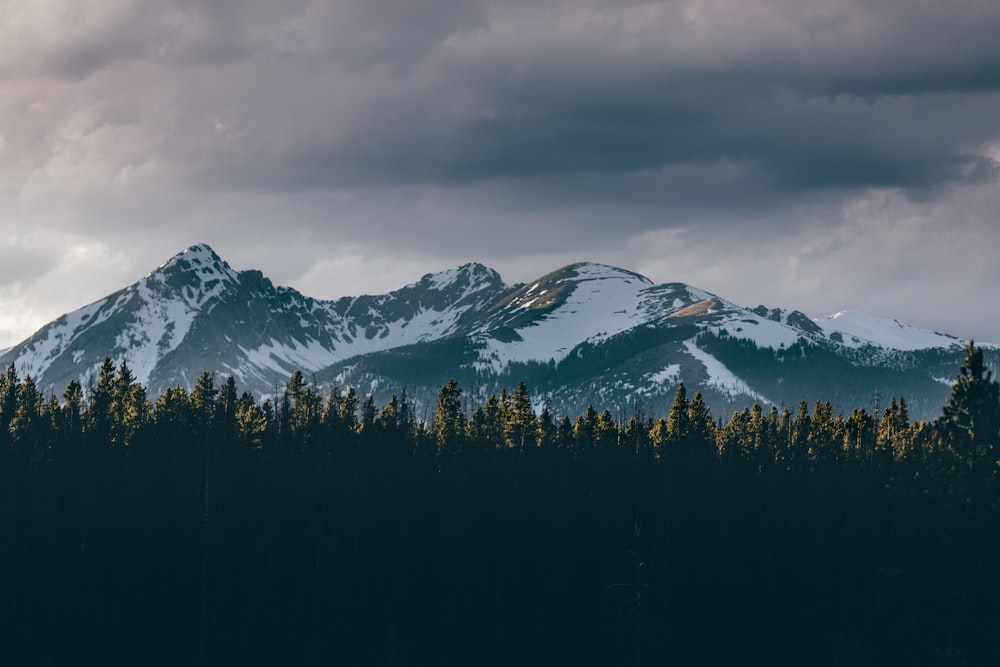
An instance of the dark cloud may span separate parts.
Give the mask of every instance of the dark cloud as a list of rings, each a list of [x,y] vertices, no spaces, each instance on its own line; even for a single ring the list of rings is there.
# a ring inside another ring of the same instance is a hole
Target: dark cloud
[[[554,261],[584,258],[661,267],[643,245],[692,254],[691,278],[742,280],[738,268],[712,267],[714,242],[737,250],[746,236],[793,239],[775,250],[754,246],[769,267],[791,257],[828,275],[849,259],[849,232],[899,234],[894,218],[866,211],[874,226],[856,226],[856,202],[891,192],[895,213],[934,220],[910,244],[939,243],[941,224],[955,236],[994,239],[1000,134],[1000,6],[978,0],[891,2],[860,0],[677,0],[658,2],[602,0],[114,0],[90,3],[15,1],[0,35],[0,224],[25,223],[75,239],[97,239],[91,258],[112,256],[115,247],[129,247],[128,270],[140,270],[192,242],[208,241],[250,268],[263,253],[276,279],[318,281],[366,262],[433,269],[475,258],[512,269],[516,281]],[[997,283],[998,271],[978,262],[972,280]],[[913,280],[902,265],[884,274],[894,284]],[[864,286],[845,279],[842,297]],[[12,276],[38,275],[13,263]],[[812,284],[794,271],[780,279]]]
[[[887,12],[859,4],[832,16],[759,19],[741,31],[723,18],[690,19],[684,12],[699,3],[660,3],[647,25],[616,4],[574,6],[552,3],[507,11],[494,4],[426,2],[400,10],[385,3],[312,4],[285,22],[286,33],[301,32],[302,52],[265,49],[221,87],[216,76],[176,92],[179,130],[188,129],[193,166],[186,173],[207,187],[283,191],[387,185],[465,185],[499,179],[561,179],[592,174],[632,174],[685,166],[710,174],[718,163],[740,164],[756,188],[767,187],[774,197],[825,189],[904,188],[914,196],[991,172],[994,165],[978,151],[997,138],[999,48],[987,26],[1000,27],[996,10],[979,9],[975,20],[954,9]],[[236,134],[215,131],[203,118],[214,110]],[[171,147],[188,145],[183,138],[167,135]],[[726,206],[726,200],[712,196],[701,204]],[[780,3],[751,3],[784,11]]]
[[[976,151],[997,138],[1000,103],[1000,10],[971,1],[938,6],[930,3],[802,2],[564,2],[510,3],[448,0],[311,2],[162,1],[113,3],[84,19],[82,10],[64,12],[64,19],[81,18],[79,25],[47,40],[22,70],[94,81],[67,93],[72,103],[94,107],[96,124],[139,123],[154,157],[191,184],[212,188],[288,191],[393,184],[465,185],[494,179],[563,178],[568,175],[636,173],[686,165],[709,172],[718,162],[737,163],[778,196],[804,190],[899,187],[919,193],[991,171],[992,164]]]

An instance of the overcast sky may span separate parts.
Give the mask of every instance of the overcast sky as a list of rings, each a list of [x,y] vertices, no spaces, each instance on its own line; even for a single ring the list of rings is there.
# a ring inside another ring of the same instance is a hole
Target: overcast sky
[[[388,291],[433,272],[471,261],[486,262],[512,283],[526,281],[573,261],[598,261],[637,271],[657,282],[684,281],[740,304],[798,308],[814,318],[849,308],[983,341],[1000,341],[1000,4],[993,0],[669,0],[0,0],[0,348],[16,343],[50,320],[125,286],[190,244],[207,242],[236,269],[259,268],[276,282],[322,298]]]

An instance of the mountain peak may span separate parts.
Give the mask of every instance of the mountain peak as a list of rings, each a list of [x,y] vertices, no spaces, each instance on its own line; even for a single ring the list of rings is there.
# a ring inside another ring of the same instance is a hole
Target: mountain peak
[[[192,245],[176,254],[158,267],[158,270],[164,269],[176,264],[183,262],[199,265],[210,265],[223,263],[218,254],[206,243]]]
[[[155,270],[145,276],[146,280],[159,276],[161,281],[176,287],[182,283],[187,284],[193,283],[197,286],[204,282],[211,282],[215,280],[233,280],[237,275],[231,268],[207,243],[193,245],[178,253],[162,264]]]
[[[62,387],[71,379],[91,379],[105,357],[127,361],[137,379],[155,392],[177,384],[189,387],[201,371],[233,376],[250,391],[273,392],[296,369],[319,374],[321,381],[355,385],[367,392],[420,384],[431,402],[442,375],[477,383],[483,393],[526,376],[544,384],[552,405],[616,401],[625,406],[636,399],[667,404],[679,379],[702,389],[727,410],[745,399],[771,403],[797,399],[800,373],[812,363],[824,374],[851,383],[852,396],[864,396],[871,386],[872,369],[885,368],[885,379],[930,405],[946,390],[941,360],[963,354],[958,339],[850,311],[814,322],[799,312],[761,306],[749,310],[684,283],[653,284],[639,273],[594,262],[572,263],[530,282],[508,287],[496,271],[476,261],[431,274],[390,293],[320,301],[273,284],[257,270],[235,272],[207,243],[188,246],[136,283],[52,322],[21,344],[0,354],[0,364],[12,363],[44,386]],[[904,377],[892,369],[903,364],[919,370]],[[802,354],[787,354],[799,342]],[[824,350],[822,355],[807,354],[806,349]],[[943,353],[922,354],[933,347]]]
[[[653,285],[651,280],[637,273],[609,265],[592,262],[578,262],[563,267],[550,274],[548,278],[562,280],[572,279],[577,280],[592,280],[615,279],[630,281],[634,280],[647,285]]]
[[[458,267],[434,273],[427,273],[417,282],[407,286],[407,288],[414,288],[419,287],[436,291],[448,291],[458,289],[466,293],[477,292],[488,287],[494,287],[505,288],[506,286],[500,276],[495,270],[480,263],[466,263]]]

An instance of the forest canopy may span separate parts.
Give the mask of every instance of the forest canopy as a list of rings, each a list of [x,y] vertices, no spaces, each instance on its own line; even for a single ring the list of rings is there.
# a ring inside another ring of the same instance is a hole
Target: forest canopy
[[[262,401],[205,372],[190,391],[177,386],[151,398],[126,365],[106,359],[92,388],[71,382],[60,397],[48,396],[11,366],[0,378],[0,573],[0,626],[8,631],[0,653],[14,664],[52,664],[94,656],[111,663],[216,664],[241,660],[306,664],[720,664],[760,657],[770,664],[998,664],[1000,624],[998,450],[1000,443],[1000,387],[984,364],[981,350],[970,344],[948,401],[935,421],[911,421],[904,396],[839,415],[824,401],[791,409],[754,405],[721,420],[680,384],[668,413],[659,417],[637,402],[626,414],[588,405],[573,417],[536,409],[523,382],[472,406],[454,380],[441,388],[432,418],[420,419],[404,391],[380,405],[350,389],[322,390],[296,371],[279,397]]]

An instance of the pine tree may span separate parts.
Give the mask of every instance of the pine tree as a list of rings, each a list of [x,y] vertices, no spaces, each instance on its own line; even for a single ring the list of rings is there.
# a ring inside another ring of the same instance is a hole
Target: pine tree
[[[738,462],[749,461],[755,457],[754,439],[751,424],[751,416],[750,409],[746,409],[734,413],[727,424],[722,428],[718,435],[719,450],[720,456],[726,464],[732,465]]]
[[[573,424],[568,415],[564,415],[560,420],[557,427],[557,432],[556,436],[557,446],[563,449],[572,449],[574,445],[574,431]]]
[[[619,438],[618,425],[609,410],[605,409],[598,416],[594,431],[594,447],[601,449],[606,449],[614,447],[618,445]]]
[[[970,342],[966,351],[966,356],[952,390],[950,398],[937,422],[937,426],[947,438],[957,457],[971,468],[996,468],[997,444],[1000,437],[1000,384],[992,379],[992,371],[985,368],[982,350]]]
[[[235,436],[236,424],[236,412],[239,401],[239,397],[234,377],[230,374],[223,385],[220,389],[216,399],[216,414],[220,424],[220,431],[228,438]]]
[[[654,454],[654,458],[659,461],[665,458],[668,445],[670,439],[667,419],[660,418],[655,423],[651,429],[649,435],[650,440]]]
[[[689,403],[686,394],[686,390],[683,383],[680,383],[675,393],[674,400],[667,419],[667,428],[670,440],[674,443],[679,443],[687,440],[690,434],[690,420]]]
[[[205,435],[211,432],[214,427],[216,407],[215,402],[218,391],[214,383],[214,376],[207,371],[200,374],[190,394],[191,413],[194,425],[200,435]]]
[[[808,452],[808,439],[811,428],[811,419],[807,402],[803,400],[799,404],[796,416],[788,424],[788,430],[789,438],[786,453],[786,461],[790,467],[797,467],[806,460]]]
[[[40,440],[42,428],[42,397],[30,375],[26,375],[17,392],[17,400],[14,418],[10,422],[9,428],[12,442],[17,446],[36,447],[40,444]]]
[[[252,395],[245,392],[238,401],[235,408],[235,428],[241,443],[253,449],[259,449],[263,447],[269,427],[269,421],[268,414],[262,406],[258,404]]]
[[[98,380],[96,385],[91,393],[91,399],[85,418],[88,436],[92,446],[100,448],[108,447],[111,443],[111,433],[112,423],[114,416],[113,409],[117,385],[114,365],[110,357],[106,357],[100,366]]]
[[[504,446],[503,431],[503,409],[500,397],[495,393],[490,395],[485,403],[481,408],[482,412],[481,420],[477,422],[478,435],[482,442],[482,449],[496,449]]]
[[[553,420],[548,406],[545,406],[538,418],[535,436],[535,444],[540,448],[549,448],[555,446],[557,442],[557,427]]]
[[[111,444],[117,447],[126,447],[140,437],[141,431],[148,425],[151,408],[147,399],[145,388],[137,382],[127,363],[123,361],[119,367],[118,374],[115,379],[111,410],[112,423],[111,432]]]
[[[358,419],[357,414],[360,404],[360,400],[354,387],[348,387],[348,391],[340,396],[339,405],[339,415],[341,426],[347,434],[352,434],[357,432],[358,428]]]
[[[536,420],[527,388],[524,382],[519,382],[511,399],[504,427],[504,440],[507,447],[512,448],[521,448],[533,444]]]
[[[758,469],[774,456],[771,450],[772,444],[772,440],[769,436],[769,420],[764,416],[762,408],[759,404],[755,403],[751,408],[750,412],[749,427],[751,432],[752,442],[752,459],[758,467]],[[776,420],[776,408],[774,414]]]
[[[394,392],[383,407],[379,417],[379,425],[384,432],[395,433],[400,425],[400,409],[399,400]]]
[[[688,435],[689,445],[696,454],[700,454],[707,458],[713,458],[716,454],[715,434],[716,428],[708,407],[700,391],[698,391],[690,402],[688,408]]]
[[[9,428],[17,410],[17,396],[20,383],[14,364],[12,362],[7,368],[5,374],[0,377],[0,448],[5,448],[10,435]]]
[[[829,464],[837,460],[843,445],[843,430],[834,418],[832,405],[829,401],[823,402],[817,400],[810,421],[810,426],[806,436],[807,452],[810,461]]]
[[[313,437],[319,433],[322,420],[322,400],[316,388],[306,382],[302,373],[297,369],[290,378],[285,390],[290,402],[289,429],[298,447],[309,447]]]
[[[598,413],[591,403],[587,408],[582,416],[578,417],[573,426],[573,438],[575,442],[575,446],[578,450],[583,451],[593,448],[596,444],[595,437],[598,427]]]
[[[910,427],[910,419],[907,405],[904,397],[900,396],[898,401],[897,412],[897,429],[905,429]]]
[[[633,413],[626,425],[623,434],[624,444],[633,454],[636,460],[645,463],[652,457],[652,451],[650,439],[650,431],[653,425],[647,418],[638,401],[635,401]]]
[[[362,407],[361,427],[362,433],[366,433],[370,436],[372,435],[377,421],[378,411],[375,401],[374,395],[370,393]]]
[[[461,453],[464,436],[466,429],[466,420],[462,407],[460,398],[461,392],[456,380],[452,379],[439,391],[433,422],[433,429],[438,455],[444,457],[452,457]]]
[[[153,415],[153,419],[160,442],[160,446],[181,447],[187,448],[191,446],[190,438],[192,419],[190,399],[185,389],[179,386],[175,386],[167,389],[157,397]]]
[[[75,379],[69,382],[63,394],[63,425],[64,433],[68,439],[74,439],[80,436],[82,432],[82,419],[84,399],[81,384]]]

